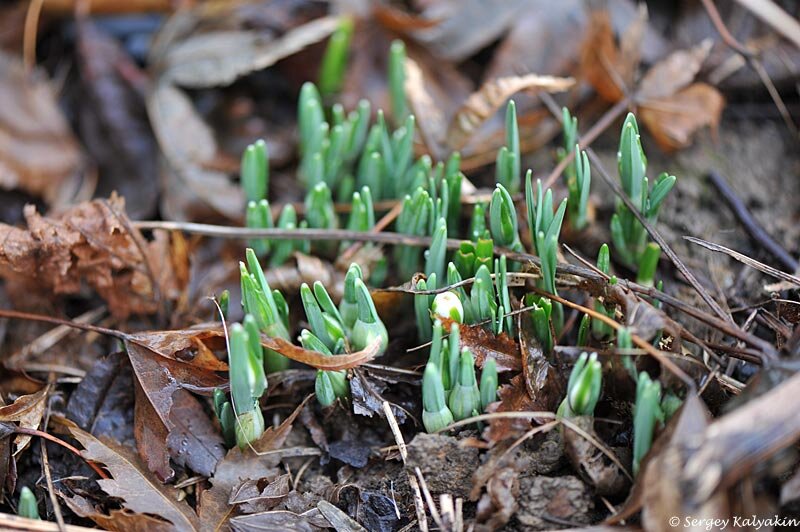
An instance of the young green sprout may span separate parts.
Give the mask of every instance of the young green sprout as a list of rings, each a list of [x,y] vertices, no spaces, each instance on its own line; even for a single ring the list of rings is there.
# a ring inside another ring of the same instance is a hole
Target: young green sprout
[[[629,329],[625,327],[621,327],[617,333],[617,349],[623,352],[620,354],[623,366],[628,372],[633,380],[637,381],[637,373],[635,357],[628,352],[633,349],[633,344],[631,334]]]
[[[497,297],[499,301],[496,329],[497,334],[505,332],[513,337],[514,333],[513,318],[510,314],[512,310],[508,285],[507,266],[507,260],[505,255],[500,256],[502,257],[495,259],[495,283]]]
[[[512,99],[507,106],[505,118],[505,123],[506,145],[499,150],[496,161],[496,182],[504,186],[512,195],[520,192],[521,178],[520,169],[521,165],[520,142],[515,103]]]
[[[213,395],[213,401],[215,413],[222,429],[223,438],[227,447],[231,448],[236,445],[236,440],[235,425],[236,421],[232,406],[222,389],[216,388]]]
[[[354,21],[350,18],[343,18],[335,32],[331,35],[321,63],[319,75],[319,87],[322,95],[328,96],[339,92],[344,79],[345,70],[347,65],[348,51],[354,27]]]
[[[418,187],[412,196],[406,195],[404,199],[402,209],[396,222],[397,232],[408,235],[425,236],[429,235],[428,228],[429,217],[433,216],[433,202],[428,193],[423,187]],[[400,277],[406,279],[414,275],[418,270],[421,257],[421,249],[411,246],[396,246],[395,253]]]
[[[458,323],[464,323],[464,308],[458,294],[453,291],[446,291],[435,295],[431,308],[432,312],[436,318],[448,318]]]
[[[440,280],[445,277],[446,254],[447,248],[447,223],[444,217],[440,217],[437,221],[432,237],[430,248],[424,253],[425,261],[425,273],[428,275],[435,274]]]
[[[652,287],[656,284],[654,281],[657,267],[661,252],[661,248],[655,243],[650,242],[646,246],[639,261],[639,267],[637,275],[637,283],[645,286]]]
[[[267,199],[263,199],[257,202],[251,201],[248,203],[245,215],[245,222],[247,227],[253,229],[270,229],[274,226],[270,207]],[[253,248],[259,256],[263,256],[269,253],[270,249],[270,240],[265,238],[249,239],[249,246]]]
[[[534,334],[541,344],[544,355],[548,355],[552,352],[554,343],[551,326],[552,304],[551,300],[545,297],[534,294],[527,294],[524,299],[525,306],[532,308],[530,315],[532,322]]]
[[[519,238],[517,217],[516,210],[511,195],[503,185],[498,183],[492,195],[490,206],[490,226],[492,238],[501,246],[520,252],[524,250]]]
[[[568,181],[568,213],[570,224],[574,229],[579,230],[585,228],[588,222],[587,217],[589,196],[591,185],[591,169],[588,157],[585,151],[580,151],[576,144],[574,149],[575,157],[575,176],[574,181]]]
[[[578,137],[577,118],[572,116],[566,107],[562,107],[563,146],[558,149],[558,156],[559,160],[566,158],[569,153],[573,150],[577,143]],[[564,173],[565,183],[569,189],[569,181],[576,176],[575,159],[566,166]]]
[[[329,350],[333,350],[339,341],[344,343],[346,334],[339,311],[333,303],[322,282],[316,281],[313,292],[306,283],[301,284],[300,294],[307,319],[315,336],[320,339]]]
[[[447,354],[446,359],[448,368],[445,372],[443,368],[442,374],[446,373],[449,377],[449,382],[446,387],[450,392],[455,385],[459,375],[460,353],[460,328],[458,323],[452,322],[450,328],[448,339],[443,340],[443,351],[446,350]]]
[[[431,340],[432,329],[430,312],[432,303],[434,299],[433,295],[423,293],[414,295],[414,308],[419,340],[424,343]],[[429,275],[427,279],[419,279],[415,287],[419,291],[436,290],[437,282],[437,278],[436,273]]]
[[[593,319],[591,323],[592,332],[594,337],[599,340],[612,337],[614,333],[613,328],[599,319]],[[610,276],[610,254],[608,245],[604,243],[599,250],[597,260],[597,269]],[[605,304],[595,298],[594,307],[595,311],[608,317],[614,320],[615,314],[615,305],[611,304]],[[616,284],[616,277],[611,276],[610,284]]]
[[[423,377],[422,389],[423,405],[423,415],[422,413],[423,424],[427,432],[432,433],[443,429],[453,423],[454,418],[445,401],[445,394],[444,387],[441,376],[436,364],[430,362],[426,365]]]
[[[361,267],[356,263],[351,263],[345,276],[343,295],[339,305],[339,310],[343,325],[348,330],[352,329],[358,317],[358,304],[356,296],[355,284],[355,280],[359,279],[363,281],[363,273]]]
[[[346,399],[349,395],[349,387],[346,376],[346,371],[328,371],[318,370],[315,379],[315,394],[319,403],[324,407],[330,406],[338,399]],[[300,335],[300,343],[306,349],[318,352],[324,356],[333,356],[331,352],[323,342],[316,336],[305,328]]]
[[[489,319],[491,324],[496,323],[497,313],[497,304],[495,294],[494,287],[489,270],[485,265],[481,265],[478,269],[475,275],[475,279],[470,292],[470,304],[476,323]]]
[[[263,140],[258,140],[246,148],[241,160],[241,184],[245,194],[246,202],[259,202],[267,197],[269,173],[267,145]]]
[[[486,203],[476,203],[473,208],[473,213],[471,219],[469,231],[469,237],[473,242],[477,242],[479,239],[484,238],[487,232],[486,221]]]
[[[288,307],[285,300],[278,290],[273,291],[269,285],[253,248],[247,248],[246,253],[247,266],[240,261],[240,276],[243,308],[245,313],[252,315],[259,331],[269,336],[290,340],[288,321]],[[265,368],[268,373],[284,370],[288,367],[289,361],[277,352],[267,349],[265,353]]]
[[[264,421],[258,401],[266,389],[267,383],[260,355],[254,351],[249,334],[241,324],[236,323],[231,326],[230,331],[229,370],[232,405],[235,416],[234,428],[236,441],[239,447],[243,449],[260,437],[264,431]]]
[[[657,422],[664,420],[664,414],[661,408],[661,386],[659,381],[653,381],[646,372],[641,372],[638,378],[636,400],[633,413],[634,438],[633,443],[633,471],[634,475],[638,474],[640,463],[651,447]]]
[[[475,374],[474,359],[471,352],[467,347],[461,350],[458,366],[458,373],[453,386],[450,392],[448,403],[449,407],[454,419],[457,421],[467,418],[478,413],[481,409],[481,398]]]
[[[39,520],[40,518],[37,501],[35,496],[31,490],[27,486],[23,486],[20,491],[19,501],[17,508],[17,514],[21,517],[31,519]]]
[[[595,353],[589,354],[583,352],[573,368],[568,382],[567,395],[558,408],[558,415],[562,417],[592,416],[600,395],[602,384],[602,369]]]
[[[296,251],[308,253],[311,243],[307,240],[278,240],[271,243],[271,254],[269,260],[270,267],[276,267],[282,265]],[[281,212],[277,222],[277,227],[286,230],[292,230],[297,228],[306,226],[305,222],[298,224],[298,218],[295,209],[292,204],[286,204]]]
[[[646,176],[647,160],[643,151],[635,116],[630,112],[623,125],[618,154],[619,174],[623,190],[646,220],[652,224],[656,222],[661,205],[675,184],[676,178],[665,173],[660,174],[651,189]],[[611,235],[616,251],[623,262],[632,267],[638,265],[645,251],[648,236],[644,227],[621,201],[618,201],[616,212],[611,219]]]
[[[354,350],[360,351],[376,342],[380,343],[376,357],[384,353],[388,344],[388,331],[378,315],[378,314],[368,288],[360,278],[355,278],[354,285],[356,296],[358,314],[351,332],[351,344]]]
[[[432,336],[428,362],[435,364],[439,372],[445,390],[451,389],[447,346],[447,342],[443,340],[443,326],[441,320],[435,318],[432,328]]]
[[[388,76],[388,80],[391,103],[392,115],[397,123],[404,121],[409,113],[407,105],[405,89],[405,65],[406,55],[405,44],[400,40],[396,40],[391,43],[389,55]]]
[[[479,389],[480,393],[481,409],[485,412],[489,404],[493,403],[497,398],[498,380],[498,376],[495,358],[487,358],[482,371]]]

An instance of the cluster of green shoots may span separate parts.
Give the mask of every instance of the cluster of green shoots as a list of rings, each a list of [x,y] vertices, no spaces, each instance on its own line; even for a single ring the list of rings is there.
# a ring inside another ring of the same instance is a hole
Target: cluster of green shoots
[[[522,190],[520,142],[515,103],[509,101],[505,117],[505,143],[496,157],[496,185],[489,204],[475,204],[467,237],[452,254],[448,252],[447,239],[459,235],[462,179],[459,153],[435,164],[427,155],[414,159],[415,118],[408,110],[404,89],[405,46],[399,41],[391,45],[388,74],[394,130],[380,109],[373,124],[371,105],[364,100],[349,114],[340,104],[323,105],[340,89],[353,25],[347,21],[334,33],[324,57],[319,80],[320,89],[308,82],[302,87],[298,104],[299,144],[299,180],[306,187],[305,218],[301,222],[291,204],[284,207],[274,225],[285,230],[300,227],[369,231],[375,224],[374,200],[399,199],[403,206],[393,228],[400,234],[432,238],[429,249],[400,245],[394,249],[397,274],[402,279],[414,278],[414,308],[420,342],[431,342],[430,357],[423,376],[423,421],[429,433],[482,411],[497,397],[497,372],[494,360],[486,360],[478,386],[473,355],[468,349],[459,349],[459,324],[483,325],[495,333],[515,334],[506,255],[495,258],[495,247],[524,253],[514,199]],[[229,441],[251,441],[259,422],[258,400],[266,388],[265,373],[285,368],[287,360],[268,349],[259,349],[258,334],[290,340],[287,303],[280,293],[269,289],[257,258],[269,255],[269,266],[281,265],[294,251],[308,252],[313,246],[332,254],[330,244],[293,240],[253,240],[241,273],[245,322],[231,326],[231,404],[220,397],[218,412]],[[564,108],[562,158],[573,155],[563,172],[568,196],[556,205],[551,192],[527,170],[524,188],[530,241],[541,262],[540,290],[555,296],[560,231],[565,218],[572,230],[583,230],[588,222],[591,173],[588,156],[579,146],[577,120]],[[353,263],[346,274],[343,300],[336,306],[321,282],[302,286],[300,294],[310,328],[300,332],[301,345],[329,357],[362,349],[379,339],[381,352],[388,343],[387,331],[376,312],[360,268]],[[630,114],[623,125],[617,162],[623,190],[647,221],[655,224],[660,206],[675,183],[675,177],[662,173],[650,188],[646,175],[646,163],[635,118]],[[653,287],[661,248],[647,241],[647,231],[623,202],[618,202],[611,224],[612,241],[621,262],[638,270],[637,282]],[[269,170],[266,146],[261,140],[247,148],[242,161],[242,183],[247,199],[247,227],[272,228],[273,219],[267,198]],[[562,417],[592,415],[601,393],[602,373],[596,354],[582,353],[571,373],[567,394],[558,411]],[[638,387],[635,415],[635,465],[649,446],[656,421],[664,419],[660,385],[627,365]],[[532,319],[534,334],[549,354],[564,326],[564,308],[545,295],[527,294],[523,301]],[[328,406],[350,394],[345,371],[318,371],[315,388],[321,405]],[[605,323],[585,316],[578,329],[578,345],[613,339],[614,330]],[[614,285],[617,278],[610,275],[610,251],[605,243],[598,252],[597,267]],[[598,298],[594,310],[614,320],[617,306]],[[333,201],[351,202],[347,221],[338,218]],[[625,330],[617,337],[620,350],[631,342]],[[443,320],[450,324],[449,337],[443,337]],[[233,371],[244,372],[234,379]]]
[[[643,217],[652,225],[656,222],[661,205],[675,184],[676,178],[665,173],[660,174],[651,188],[646,177],[647,161],[642,147],[637,123],[634,115],[629,113],[624,123],[621,134],[618,155],[618,169],[623,190]],[[661,250],[657,247],[648,246],[648,237],[646,229],[622,201],[618,200],[616,212],[611,219],[611,237],[617,253],[621,261],[628,266],[654,270]]]
[[[264,431],[264,421],[259,402],[267,388],[266,374],[287,369],[290,361],[277,352],[262,346],[261,337],[277,338],[290,341],[289,310],[285,299],[280,291],[271,289],[254,250],[249,247],[246,252],[247,264],[240,263],[243,321],[230,326],[228,337],[228,350],[230,385],[230,401],[221,389],[215,390],[214,399],[215,412],[220,422],[227,445],[243,448],[259,438]],[[301,286],[300,295],[311,330],[303,329],[298,340],[304,348],[328,357],[360,350],[370,347],[377,347],[377,354],[383,354],[388,343],[387,331],[377,312],[359,266],[353,263],[346,274],[344,296],[337,308],[322,283],[316,282],[312,290],[306,283]],[[318,371],[315,384],[318,400],[324,406],[329,406],[339,399],[345,399],[350,395],[345,371]]]
[[[475,362],[472,352],[466,347],[460,349],[460,339],[459,324],[455,321],[451,322],[449,335],[444,338],[442,321],[436,318],[433,322],[433,330],[429,358],[424,371],[422,387],[423,407],[423,423],[427,432],[441,431],[454,422],[474,416],[486,410],[487,406],[496,400],[498,383],[496,363],[494,359],[487,358],[483,367],[479,386],[475,372]]]

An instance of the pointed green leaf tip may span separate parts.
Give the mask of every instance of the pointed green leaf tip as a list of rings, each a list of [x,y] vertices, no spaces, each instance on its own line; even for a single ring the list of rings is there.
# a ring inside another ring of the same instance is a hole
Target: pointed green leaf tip
[[[31,519],[40,519],[36,498],[32,491],[27,486],[23,486],[20,493],[18,508],[18,515],[21,517]]]
[[[481,406],[483,411],[486,411],[487,406],[496,400],[498,384],[498,376],[495,358],[487,358],[481,374],[480,389]]]
[[[345,275],[343,295],[339,305],[339,310],[342,320],[343,325],[348,329],[352,329],[358,316],[358,307],[356,295],[355,284],[356,279],[363,279],[363,273],[359,265],[352,262]]]
[[[380,344],[378,356],[384,352],[388,344],[388,333],[385,326],[378,315],[375,306],[368,289],[361,279],[356,278],[354,282],[354,287],[356,295],[357,309],[358,315],[352,330],[351,338],[353,347],[357,350],[362,350],[373,343],[376,339],[380,339]]]
[[[429,362],[426,366],[423,376],[423,424],[427,432],[431,433],[444,429],[453,422],[453,416],[445,402],[445,397],[444,388],[439,371],[434,363]]]
[[[516,213],[511,196],[506,188],[501,184],[497,184],[496,188],[493,193],[490,205],[490,227],[493,239],[503,246],[513,248],[518,241],[518,227]]]
[[[474,359],[469,349],[465,348],[461,350],[458,368],[458,375],[454,385],[450,393],[448,404],[455,420],[461,420],[470,417],[473,413],[481,408],[480,401],[480,394],[475,376]]]
[[[602,369],[596,353],[588,354],[583,352],[573,368],[569,378],[567,396],[559,407],[558,414],[565,417],[582,416],[589,416],[594,414],[594,410],[599,398],[602,386]]]
[[[242,157],[241,168],[241,183],[245,193],[245,197],[248,202],[258,202],[266,198],[268,187],[268,162],[267,145],[263,140],[259,140],[247,147]]]
[[[637,392],[634,412],[633,473],[638,474],[640,463],[651,447],[657,420],[663,420],[663,412],[660,405],[661,399],[661,386],[659,381],[653,381],[646,372],[640,372],[637,382]]]

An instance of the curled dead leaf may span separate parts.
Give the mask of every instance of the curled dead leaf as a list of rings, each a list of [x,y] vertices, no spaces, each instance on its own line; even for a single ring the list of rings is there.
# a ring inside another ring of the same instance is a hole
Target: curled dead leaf
[[[30,429],[38,429],[45,411],[47,404],[47,397],[51,386],[47,385],[35,393],[18,397],[12,404],[0,407],[0,422],[18,422],[19,426]],[[27,446],[31,439],[31,436],[19,433],[14,441],[15,449],[12,456],[16,456]]]
[[[563,92],[574,85],[574,79],[534,74],[527,74],[520,76],[508,76],[487,81],[475,92],[465,102],[452,119],[447,134],[447,141],[450,148],[456,150],[462,147],[469,140],[476,130],[498,110],[506,101],[510,97],[519,91],[543,90],[549,92]]]
[[[718,90],[710,85],[703,83],[695,83],[668,97],[643,101],[639,108],[639,117],[651,133],[662,149],[668,152],[685,147],[690,143],[691,137],[695,131],[704,126],[710,126],[712,131],[717,129],[725,103],[724,98]]]
[[[374,359],[379,354],[381,343],[380,339],[377,339],[363,350],[346,355],[326,356],[320,353],[302,348],[280,338],[269,338],[263,335],[260,341],[262,345],[279,353],[288,358],[311,366],[317,369],[329,371],[345,370],[357,367]]]

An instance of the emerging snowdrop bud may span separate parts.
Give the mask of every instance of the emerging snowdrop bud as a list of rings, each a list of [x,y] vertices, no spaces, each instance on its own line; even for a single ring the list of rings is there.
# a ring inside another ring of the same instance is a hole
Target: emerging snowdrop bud
[[[445,394],[443,385],[439,371],[435,363],[429,362],[426,366],[423,377],[423,423],[427,432],[431,433],[445,428],[453,422],[453,416],[445,402]]]
[[[464,309],[461,300],[455,292],[451,291],[436,294],[432,305],[432,309],[435,317],[442,318],[447,318],[459,323],[463,323]]]

